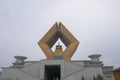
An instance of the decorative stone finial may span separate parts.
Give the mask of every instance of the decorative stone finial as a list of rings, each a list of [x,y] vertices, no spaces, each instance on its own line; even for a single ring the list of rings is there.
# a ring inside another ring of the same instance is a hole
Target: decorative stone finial
[[[22,68],[24,64],[24,60],[28,58],[24,56],[14,56],[15,60],[16,59],[15,63],[13,63],[13,66],[18,68]]]
[[[95,54],[87,56],[92,59],[93,62],[99,62],[99,58],[101,57],[101,54]]]

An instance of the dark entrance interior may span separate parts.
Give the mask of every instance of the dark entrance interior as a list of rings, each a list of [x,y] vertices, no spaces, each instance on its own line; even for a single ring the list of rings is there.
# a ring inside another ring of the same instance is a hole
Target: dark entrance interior
[[[61,74],[60,69],[60,65],[45,65],[45,72],[44,76],[45,74],[44,79],[47,80],[60,80]]]

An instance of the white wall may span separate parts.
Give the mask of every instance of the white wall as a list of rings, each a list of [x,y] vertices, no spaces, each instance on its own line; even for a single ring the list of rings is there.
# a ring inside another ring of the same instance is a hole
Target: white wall
[[[6,78],[14,80],[39,80],[39,79],[30,75],[25,73],[18,69],[13,68],[15,69],[10,68],[8,69],[3,69],[2,73],[1,78]]]
[[[82,62],[81,61],[79,65],[79,62],[68,62],[61,60],[42,60],[40,61],[27,66],[26,67],[21,69],[20,68],[16,69],[18,68],[4,68],[3,70],[0,78],[4,78],[8,79],[6,78],[13,80],[18,80],[16,79],[21,80],[43,80],[44,78],[44,71],[45,65],[60,65],[61,67],[61,76],[62,80],[81,80],[83,75],[85,79],[86,80],[93,80],[93,76],[98,76],[96,75],[101,74],[103,77],[103,72],[102,67],[84,67]],[[114,80],[112,79],[107,79],[110,80]]]

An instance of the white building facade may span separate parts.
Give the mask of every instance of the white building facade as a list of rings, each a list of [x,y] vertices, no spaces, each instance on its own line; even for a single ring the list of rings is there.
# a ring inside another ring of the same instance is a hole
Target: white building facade
[[[95,61],[93,59],[91,60],[75,60],[75,61],[73,60],[69,62],[62,60],[49,60],[33,61],[23,61],[25,60],[17,62],[19,60],[16,60],[15,64],[14,62],[12,66],[7,68],[5,67],[2,68],[1,77],[0,75],[0,80],[97,80],[98,75],[101,75],[103,78],[103,80],[114,80],[113,73],[111,72],[113,68],[112,66],[103,66],[103,63],[100,61],[99,60]],[[23,56],[18,56],[21,57]],[[97,55],[96,53],[95,55]]]

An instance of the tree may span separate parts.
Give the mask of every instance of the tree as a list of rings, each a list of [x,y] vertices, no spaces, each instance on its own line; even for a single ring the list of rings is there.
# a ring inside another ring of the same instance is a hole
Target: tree
[[[103,76],[100,74],[98,74],[96,78],[96,80],[103,80]]]

